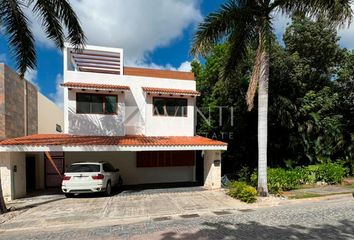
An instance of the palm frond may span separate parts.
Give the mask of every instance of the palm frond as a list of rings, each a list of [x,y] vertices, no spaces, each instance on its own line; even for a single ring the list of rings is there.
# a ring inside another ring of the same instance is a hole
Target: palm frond
[[[17,67],[20,73],[20,76],[23,77],[27,69],[27,68],[34,69],[36,65],[36,54],[34,44],[34,39],[32,34],[28,26],[29,21],[20,7],[24,7],[23,2],[16,0],[1,0],[0,3],[0,15],[6,35],[8,35],[9,39],[9,43],[12,49],[12,53],[16,59]]]
[[[227,38],[232,32],[246,21],[252,13],[251,14],[252,8],[251,10],[250,5],[256,1],[248,0],[231,0],[221,6],[218,12],[209,14],[205,19],[199,26],[194,38],[191,50],[191,55],[201,55],[205,56],[212,50],[213,46],[223,39]],[[238,29],[241,31],[243,29]]]
[[[42,21],[43,26],[45,27],[45,31],[49,39],[53,40],[59,49],[63,48],[64,44],[64,36],[63,31],[59,17],[52,2],[53,1],[43,0],[36,0],[36,1],[33,7],[33,11],[38,14]],[[31,0],[32,3],[33,0]]]
[[[67,0],[51,0],[60,19],[62,20],[68,31],[68,38],[70,43],[77,49],[82,49],[86,42],[86,38],[83,31],[77,16],[70,5]]]
[[[354,3],[353,0],[299,0],[295,1],[289,0],[277,0],[273,2],[272,7],[273,9],[277,8],[284,13],[291,15],[291,14],[295,14],[299,13],[306,14],[311,17],[317,17],[321,15],[326,16],[330,20],[338,25],[343,25],[350,24],[352,19],[353,11],[351,5]]]

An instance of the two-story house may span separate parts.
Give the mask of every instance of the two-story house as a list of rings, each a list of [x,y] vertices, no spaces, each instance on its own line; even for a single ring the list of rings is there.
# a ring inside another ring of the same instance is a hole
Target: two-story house
[[[45,163],[44,178],[47,187],[60,185],[61,180],[58,171],[63,172],[66,166],[74,162],[87,161],[107,161],[121,170],[124,184],[129,185],[153,183],[198,182],[208,188],[219,188],[221,183],[221,151],[226,150],[228,146],[222,142],[195,135],[196,117],[196,99],[200,94],[196,89],[196,84],[193,73],[164,70],[137,68],[124,66],[124,54],[122,49],[93,46],[88,46],[82,51],[76,51],[67,44],[63,52],[64,70],[64,81],[61,85],[64,89],[64,134],[40,134],[11,139],[0,142],[0,151],[11,152],[19,152],[24,156],[29,153],[39,153]]]

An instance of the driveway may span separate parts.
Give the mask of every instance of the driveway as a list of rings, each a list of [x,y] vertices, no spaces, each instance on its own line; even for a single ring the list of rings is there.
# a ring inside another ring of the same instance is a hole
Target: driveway
[[[210,191],[199,187],[189,187],[187,188],[159,189],[136,191],[126,191],[110,197],[84,196],[66,199],[62,194],[52,194],[26,198],[15,201],[8,205],[15,208],[16,210],[8,214],[6,221],[0,225],[0,230],[4,230],[9,231],[14,230],[53,227],[64,227],[68,225],[80,227],[95,226],[111,224],[121,224],[134,223],[147,220],[162,221],[177,215],[183,218],[190,218],[197,215],[209,214],[211,212],[236,211],[236,210],[249,208],[249,206],[226,195],[223,190]]]
[[[145,239],[168,240],[172,239],[181,240],[212,240],[216,239],[235,240],[241,239],[250,240],[258,239],[262,240],[267,239],[325,239],[348,240],[354,239],[354,204],[352,196],[348,194],[347,195],[324,197],[312,199],[300,200],[292,200],[291,203],[281,204],[276,207],[268,207],[258,208],[236,211],[215,212],[210,214],[184,218],[180,216],[174,216],[169,219],[151,220],[142,222],[127,224],[112,224],[104,226],[68,227],[55,229],[46,227],[34,229],[24,229],[0,232],[0,239],[5,240],[42,239],[60,240],[75,239],[84,239],[88,240],[99,239],[125,239],[140,240]]]

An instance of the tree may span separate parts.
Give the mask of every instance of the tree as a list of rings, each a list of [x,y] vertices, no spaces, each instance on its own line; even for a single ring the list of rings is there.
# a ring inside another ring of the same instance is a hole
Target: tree
[[[22,1],[16,0],[0,0],[0,26],[5,30],[0,32],[3,33],[8,37],[9,44],[17,63],[17,68],[22,78],[28,68],[33,69],[36,67],[36,61],[35,40],[29,26],[29,19],[24,13],[23,8],[30,8],[35,15],[39,18],[45,30],[47,37],[55,42],[56,46],[61,50],[64,46],[65,36],[63,28],[63,24],[68,32],[67,40],[77,49],[81,49],[85,44],[85,36],[78,19],[75,13],[67,0],[26,0]],[[0,178],[0,214],[7,212],[7,210],[2,193],[1,182],[1,175]]]
[[[65,39],[63,24],[68,32],[67,39],[75,48],[80,49],[85,45],[85,36],[78,19],[75,13],[67,0],[0,0],[0,24],[4,31],[2,32],[8,39],[9,45],[16,60],[18,70],[22,78],[28,68],[33,69],[36,67],[36,60],[35,41],[29,25],[29,20],[24,11],[25,8],[31,9],[34,15],[35,14],[42,24],[49,39],[53,40],[58,48],[63,49]]]
[[[267,149],[268,127],[268,91],[270,58],[272,27],[272,14],[277,11],[281,11],[287,14],[293,14],[298,13],[307,14],[313,17],[320,15],[329,18],[335,24],[341,24],[350,23],[352,13],[350,0],[301,0],[297,1],[293,0],[230,0],[225,4],[223,4],[218,12],[210,13],[206,18],[199,26],[194,39],[191,51],[193,55],[201,55],[205,56],[209,53],[213,46],[223,40],[230,44],[227,62],[224,67],[222,77],[226,77],[232,72],[241,59],[245,57],[250,46],[256,46],[257,50],[252,74],[250,80],[246,98],[247,104],[250,111],[253,107],[254,99],[258,87],[258,191],[261,196],[268,195],[267,178]]]

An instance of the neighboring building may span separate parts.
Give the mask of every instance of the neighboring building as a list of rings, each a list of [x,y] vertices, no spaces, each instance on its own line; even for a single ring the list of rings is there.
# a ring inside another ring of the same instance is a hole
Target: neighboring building
[[[42,133],[56,133],[58,126],[63,127],[63,111],[39,92],[33,84],[25,80],[21,79],[17,73],[9,68],[4,64],[0,63],[0,140]],[[10,153],[0,153],[0,171],[4,196],[7,198],[13,198],[16,196],[23,196],[26,192],[26,175],[30,177],[32,171],[29,169],[35,167],[34,162],[30,160],[37,155],[28,154],[26,162],[21,158],[22,154],[12,152]],[[34,183],[27,189],[35,189]],[[26,174],[26,166],[28,173]]]
[[[123,66],[123,49],[88,46],[81,52],[77,52],[68,45],[64,50],[64,83],[60,86],[64,87],[64,134],[41,134],[7,140],[0,142],[0,152],[15,152],[24,158],[30,153],[37,153],[42,157],[44,152],[51,153],[59,171],[63,172],[65,168],[73,162],[86,161],[108,161],[120,169],[124,184],[128,185],[149,183],[198,182],[208,188],[219,188],[221,183],[221,151],[228,149],[226,143],[221,142],[195,135],[196,107],[196,97],[200,95],[196,90],[196,84],[193,73],[163,70],[136,68]],[[53,172],[53,167],[45,160],[46,171],[52,171],[52,175],[45,174],[44,187],[50,187],[60,186],[61,178]],[[43,188],[43,183],[36,179],[36,188]]]

